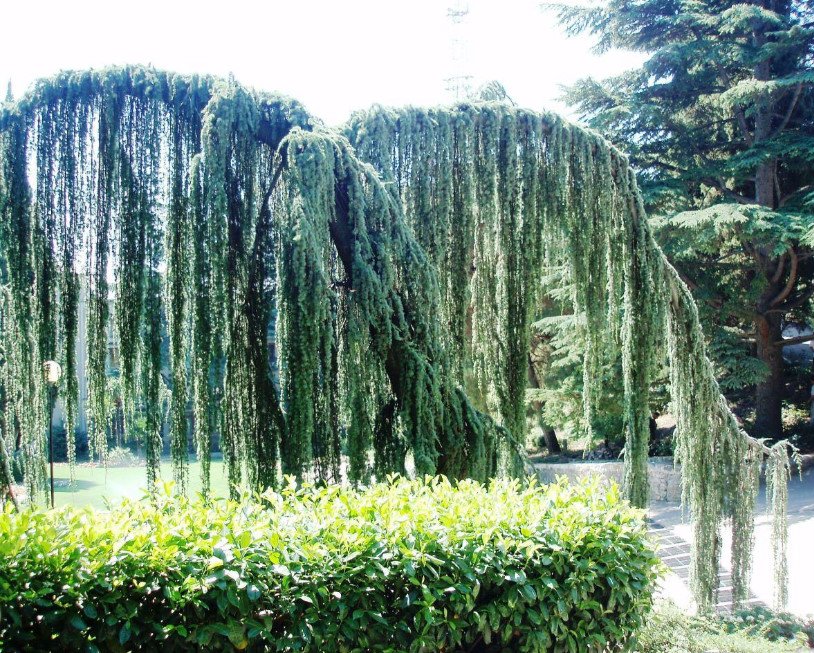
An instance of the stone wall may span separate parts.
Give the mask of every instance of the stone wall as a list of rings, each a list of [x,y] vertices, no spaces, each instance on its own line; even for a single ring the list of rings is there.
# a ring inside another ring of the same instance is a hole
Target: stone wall
[[[613,481],[621,485],[623,473],[623,461],[576,461],[564,463],[537,463],[533,465],[535,473],[542,483],[549,483],[555,481],[558,476],[565,476],[570,480],[576,480],[594,474]],[[667,501],[676,502],[681,500],[681,480],[680,469],[673,466],[672,458],[650,458],[648,465],[648,473],[651,501]]]
[[[564,476],[573,481],[594,474],[615,482],[621,486],[623,474],[623,461],[602,461],[576,460],[572,462],[542,462],[532,463],[530,473],[535,473],[542,483],[554,482],[558,476]],[[672,457],[655,457],[648,460],[648,474],[651,501],[681,502],[681,477],[680,466],[674,466]],[[792,461],[792,478],[801,471],[814,467],[814,452],[800,456],[800,471]]]

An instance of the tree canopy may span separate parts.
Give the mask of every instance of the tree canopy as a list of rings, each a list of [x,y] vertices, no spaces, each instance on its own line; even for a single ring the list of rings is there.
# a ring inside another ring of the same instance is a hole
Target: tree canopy
[[[741,431],[719,392],[690,292],[655,244],[628,159],[601,137],[554,117],[498,103],[462,104],[446,109],[374,109],[356,114],[341,131],[326,128],[293,100],[246,89],[232,80],[173,75],[144,67],[58,74],[0,111],[0,269],[3,288],[0,323],[3,470],[15,449],[23,454],[27,486],[35,497],[44,487],[46,413],[41,364],[52,357],[64,362],[69,419],[75,413],[78,288],[87,279],[91,447],[104,455],[109,396],[105,376],[109,327],[113,327],[120,346],[123,403],[129,424],[137,414],[147,419],[144,440],[151,484],[157,477],[164,364],[170,369],[172,451],[177,489],[187,485],[187,435],[193,426],[198,456],[207,463],[213,435],[218,433],[232,489],[274,487],[284,474],[320,481],[364,481],[393,472],[484,478],[522,472],[523,409],[531,319],[538,300],[538,279],[545,271],[560,270],[585,321],[578,326],[585,343],[585,411],[590,415],[603,388],[596,368],[606,352],[618,352],[622,359],[626,439],[624,492],[638,506],[647,501],[648,390],[653,369],[669,357],[686,502],[697,521],[692,583],[703,607],[713,604],[721,522],[731,517],[734,529],[733,563],[736,597],[745,597],[758,469],[768,451],[775,480],[789,474],[785,445],[770,450]],[[161,314],[167,315],[170,361],[161,360]],[[783,491],[776,492],[776,511],[784,511]],[[187,424],[188,402],[194,405],[194,425]]]
[[[783,346],[782,330],[786,321],[810,315],[814,261],[810,234],[814,233],[814,90],[814,7],[807,0],[700,0],[611,0],[586,7],[554,5],[567,32],[594,34],[598,51],[621,47],[648,55],[643,66],[607,80],[582,79],[567,90],[566,99],[586,122],[628,153],[640,179],[649,212],[660,217],[656,225],[659,242],[703,306],[725,382],[731,388],[755,386],[755,436],[775,438],[782,437],[781,404],[784,394]]]

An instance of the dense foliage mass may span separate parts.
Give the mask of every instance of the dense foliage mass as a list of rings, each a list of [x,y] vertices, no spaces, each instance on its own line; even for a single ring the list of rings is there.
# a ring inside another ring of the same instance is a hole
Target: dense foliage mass
[[[775,614],[764,608],[738,611],[730,615],[705,616],[692,615],[670,603],[663,602],[658,604],[648,617],[644,626],[637,634],[636,650],[640,653],[705,653],[709,651],[725,651],[729,653],[786,653],[799,652],[812,644],[808,634],[814,632],[814,625],[788,614]]]
[[[183,493],[187,479],[188,403],[194,405],[194,436],[207,487],[212,440],[218,436],[233,492],[277,486],[283,474],[329,482],[343,476],[340,454],[347,452],[347,478],[355,483],[401,471],[483,479],[520,470],[530,324],[538,303],[537,277],[557,271],[578,313],[584,352],[584,408],[589,425],[603,390],[599,367],[609,354],[622,360],[626,496],[641,507],[647,500],[648,389],[655,368],[670,359],[672,395],[679,414],[678,451],[684,470],[685,498],[697,524],[693,577],[700,604],[713,605],[722,520],[733,518],[735,596],[745,595],[758,466],[767,448],[741,431],[718,392],[691,295],[654,242],[627,158],[598,136],[555,117],[496,103],[462,104],[446,110],[376,109],[355,115],[341,134],[320,126],[292,100],[249,91],[231,80],[178,76],[138,67],[96,72],[68,73],[40,82],[29,95],[0,109],[0,279],[7,290],[0,306],[3,470],[13,450],[22,454],[29,493],[41,497],[45,465],[43,359],[58,358],[67,370],[65,390],[69,423],[76,404],[75,342],[80,289],[86,288],[91,451],[104,456],[112,403],[106,375],[110,332],[119,343],[121,402],[128,430],[140,422],[150,484],[155,486],[164,396],[171,390],[170,435],[177,488]],[[770,459],[778,483],[789,473],[785,448],[777,448]],[[162,314],[168,326],[169,356],[162,357]],[[785,495],[778,484],[773,503],[782,516]]]
[[[555,5],[568,32],[594,34],[599,52],[615,48],[635,50],[647,57],[642,66],[606,80],[582,79],[569,88],[566,97],[585,121],[631,155],[650,213],[657,216],[657,238],[699,302],[721,380],[727,390],[753,389],[749,402],[756,412],[752,430],[758,437],[781,437],[781,408],[790,374],[782,349],[803,339],[782,339],[784,325],[811,319],[814,272],[811,235],[814,231],[814,36],[814,7],[808,0],[643,0],[608,0],[589,6]]]
[[[643,515],[620,500],[617,491],[592,483],[574,487],[562,483],[543,488],[533,485],[521,489],[517,482],[495,481],[487,487],[468,480],[454,486],[444,479],[396,480],[360,492],[336,486],[264,493],[261,501],[193,503],[180,499],[128,503],[110,514],[67,509],[0,514],[0,650],[163,650],[236,649],[294,651],[484,651],[505,648],[520,651],[598,651],[625,641],[641,623],[650,606],[658,561],[647,540]]]

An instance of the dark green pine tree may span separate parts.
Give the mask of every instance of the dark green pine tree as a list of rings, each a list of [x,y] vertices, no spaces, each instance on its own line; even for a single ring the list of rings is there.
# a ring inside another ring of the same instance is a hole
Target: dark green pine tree
[[[642,67],[606,80],[582,79],[566,90],[566,98],[584,120],[631,154],[662,246],[698,299],[705,303],[707,331],[719,360],[722,385],[731,388],[749,385],[755,387],[755,435],[777,437],[782,431],[781,404],[784,392],[783,347],[802,339],[782,340],[783,324],[809,313],[814,286],[814,268],[810,236],[814,219],[814,3],[807,1],[762,0],[755,2],[724,0],[611,0],[586,8],[547,4],[570,35],[586,33],[597,38],[597,51],[619,48],[642,52],[647,57]]]

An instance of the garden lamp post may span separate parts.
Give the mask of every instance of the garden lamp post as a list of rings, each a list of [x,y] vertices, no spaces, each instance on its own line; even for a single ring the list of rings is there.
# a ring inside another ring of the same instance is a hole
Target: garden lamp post
[[[44,378],[48,386],[49,400],[49,449],[50,471],[50,490],[51,506],[53,510],[55,505],[54,482],[54,463],[53,440],[53,428],[54,408],[57,391],[57,386],[60,380],[62,372],[61,366],[55,361],[46,361],[43,365],[43,370]]]

